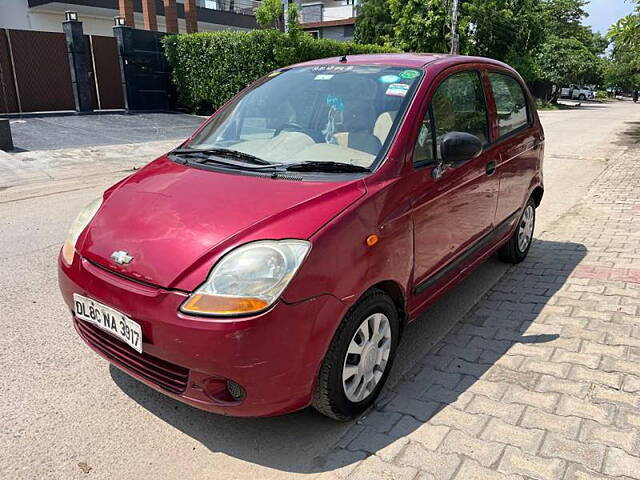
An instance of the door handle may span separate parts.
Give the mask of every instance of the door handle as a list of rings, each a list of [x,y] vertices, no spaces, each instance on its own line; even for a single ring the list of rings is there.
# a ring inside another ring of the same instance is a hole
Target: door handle
[[[494,174],[496,170],[496,161],[492,160],[486,164],[486,174],[490,176]]]

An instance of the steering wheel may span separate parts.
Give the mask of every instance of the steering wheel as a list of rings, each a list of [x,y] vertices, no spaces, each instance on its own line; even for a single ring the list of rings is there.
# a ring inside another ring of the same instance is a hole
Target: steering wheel
[[[313,131],[300,125],[300,124],[293,122],[286,122],[277,128],[274,133],[274,137],[278,136],[284,131],[296,131],[304,134],[316,141],[316,136]]]

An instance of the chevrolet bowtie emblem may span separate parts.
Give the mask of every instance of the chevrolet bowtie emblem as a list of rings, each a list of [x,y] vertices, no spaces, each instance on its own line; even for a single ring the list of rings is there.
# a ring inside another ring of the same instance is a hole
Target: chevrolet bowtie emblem
[[[117,263],[121,265],[129,264],[133,259],[134,258],[127,253],[127,252],[119,250],[120,251],[114,251],[111,255],[111,259],[112,259]]]

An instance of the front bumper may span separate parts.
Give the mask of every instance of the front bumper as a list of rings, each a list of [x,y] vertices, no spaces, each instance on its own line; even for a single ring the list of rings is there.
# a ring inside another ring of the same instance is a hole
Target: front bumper
[[[325,295],[293,304],[279,301],[268,311],[255,316],[242,318],[203,318],[184,315],[177,310],[188,294],[141,284],[109,272],[76,255],[72,265],[68,266],[59,257],[59,283],[62,294],[73,315],[73,292],[88,296],[127,315],[141,325],[143,334],[142,355],[108,334],[74,317],[74,326],[85,342],[94,350],[123,371],[167,395],[203,410],[234,416],[266,416],[284,414],[309,405],[317,372],[336,327],[345,312],[346,306],[333,296]],[[214,392],[219,385],[224,385],[228,379],[242,386],[246,393],[239,401]]]

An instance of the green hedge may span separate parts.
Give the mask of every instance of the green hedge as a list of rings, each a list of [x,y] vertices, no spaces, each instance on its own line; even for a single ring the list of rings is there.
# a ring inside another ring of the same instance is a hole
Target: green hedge
[[[291,36],[275,30],[257,30],[249,32],[226,31],[165,36],[163,40],[166,53],[172,68],[172,78],[179,95],[179,103],[193,111],[205,111],[217,108],[250,83],[275,69],[295,63],[319,58],[340,56],[347,54],[376,53],[395,51],[375,45],[368,45],[340,42],[328,39],[315,40],[311,36],[303,34]]]

